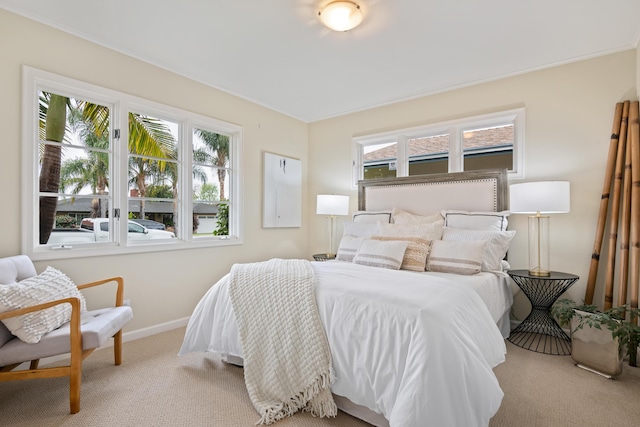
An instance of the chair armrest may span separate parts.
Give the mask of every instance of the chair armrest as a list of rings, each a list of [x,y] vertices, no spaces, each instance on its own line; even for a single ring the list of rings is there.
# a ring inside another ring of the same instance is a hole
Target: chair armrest
[[[56,300],[31,306],[24,308],[8,311],[0,313],[0,320],[18,316],[26,314],[32,312],[43,310],[60,304],[67,303],[71,304],[72,308],[72,317],[74,310],[80,312],[80,299],[75,297],[67,298]]]
[[[80,285],[77,285],[78,289],[84,289],[112,282],[117,282],[116,299],[115,306],[124,306],[124,282],[123,278],[118,276],[119,277],[113,277],[100,280]]]
[[[81,323],[81,303],[79,298],[75,297],[69,297],[24,308],[0,313],[0,320],[17,316],[49,308],[58,305],[67,303],[71,304],[72,309],[70,321],[69,320],[70,328],[70,346],[69,350],[71,357],[71,369],[79,369],[72,367],[75,365],[74,361],[82,361],[82,346]],[[32,368],[38,364],[33,365],[34,361],[32,358]]]

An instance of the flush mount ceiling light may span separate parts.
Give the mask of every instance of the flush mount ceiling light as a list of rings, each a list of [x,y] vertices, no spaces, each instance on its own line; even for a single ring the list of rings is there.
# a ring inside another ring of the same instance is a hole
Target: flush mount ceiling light
[[[320,19],[325,26],[335,31],[347,31],[356,27],[362,22],[363,18],[362,10],[358,4],[350,1],[336,1],[328,4],[322,8],[318,13]]]

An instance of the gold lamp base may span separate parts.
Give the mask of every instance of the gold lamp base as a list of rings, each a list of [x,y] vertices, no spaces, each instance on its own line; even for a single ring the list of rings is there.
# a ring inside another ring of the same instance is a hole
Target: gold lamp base
[[[546,270],[536,269],[531,269],[530,268],[529,273],[531,276],[546,277],[550,276],[550,271]]]
[[[537,214],[529,217],[528,226],[529,224],[529,273],[531,276],[544,277],[550,276],[549,234],[549,216]]]

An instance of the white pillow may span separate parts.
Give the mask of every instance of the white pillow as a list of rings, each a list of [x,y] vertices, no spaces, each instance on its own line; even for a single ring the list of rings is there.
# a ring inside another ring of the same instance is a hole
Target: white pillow
[[[454,210],[444,210],[441,213],[445,221],[444,227],[448,227],[465,229],[505,231],[507,229],[508,221],[509,211],[493,212],[474,212]]]
[[[375,223],[380,222],[391,223],[391,210],[386,210],[384,211],[358,211],[354,213],[352,218],[354,222],[370,222]]]
[[[459,242],[451,241],[437,240],[433,242],[427,263],[427,270],[435,272],[453,273],[457,274],[468,275],[476,274],[480,272],[484,254],[487,246],[487,241],[481,241]]]
[[[345,221],[343,224],[343,235],[346,235],[358,237],[370,237],[378,233],[378,223],[362,222]]]
[[[502,262],[508,250],[511,241],[516,233],[515,230],[508,231],[474,230],[460,229],[445,227],[443,230],[442,240],[449,241],[458,241],[463,242],[483,240],[488,242],[486,252],[483,259],[482,268],[483,271],[502,271]]]
[[[393,223],[398,224],[415,224],[434,223],[432,222],[443,220],[442,214],[438,213],[432,215],[426,216],[414,214],[394,207],[392,210],[392,214],[391,218]]]
[[[372,240],[393,241],[407,241],[408,245],[404,254],[401,269],[415,271],[425,271],[426,267],[426,262],[431,245],[431,240],[417,237],[402,237],[380,236],[372,236]]]
[[[402,264],[405,251],[408,245],[408,241],[384,241],[365,239],[360,246],[353,260],[354,263],[363,265],[386,268],[395,270],[399,270]]]
[[[420,224],[392,224],[378,223],[379,235],[397,237],[417,237],[425,239],[434,240],[441,239],[444,220],[441,220],[430,223]]]
[[[338,260],[352,262],[360,246],[365,239],[364,237],[357,237],[349,235],[344,235],[341,239],[337,253],[336,258]]]
[[[71,279],[57,269],[49,266],[44,272],[39,275],[25,279],[19,282],[7,285],[0,285],[0,312],[9,311],[32,306],[64,298],[75,297],[80,298],[82,312],[86,310],[86,304],[85,299]],[[70,321],[72,309],[70,304],[60,304],[53,307],[2,320],[11,333],[26,343],[38,343],[43,335]]]

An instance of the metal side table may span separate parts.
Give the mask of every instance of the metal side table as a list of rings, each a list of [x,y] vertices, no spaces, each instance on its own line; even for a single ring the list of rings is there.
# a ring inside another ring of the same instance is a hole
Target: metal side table
[[[508,339],[513,344],[529,350],[541,353],[555,355],[571,355],[571,339],[550,314],[551,307],[558,298],[580,278],[576,275],[559,272],[550,272],[550,276],[538,276],[530,275],[528,270],[511,270],[507,273],[522,290],[532,304],[532,310],[525,320],[512,331]]]

